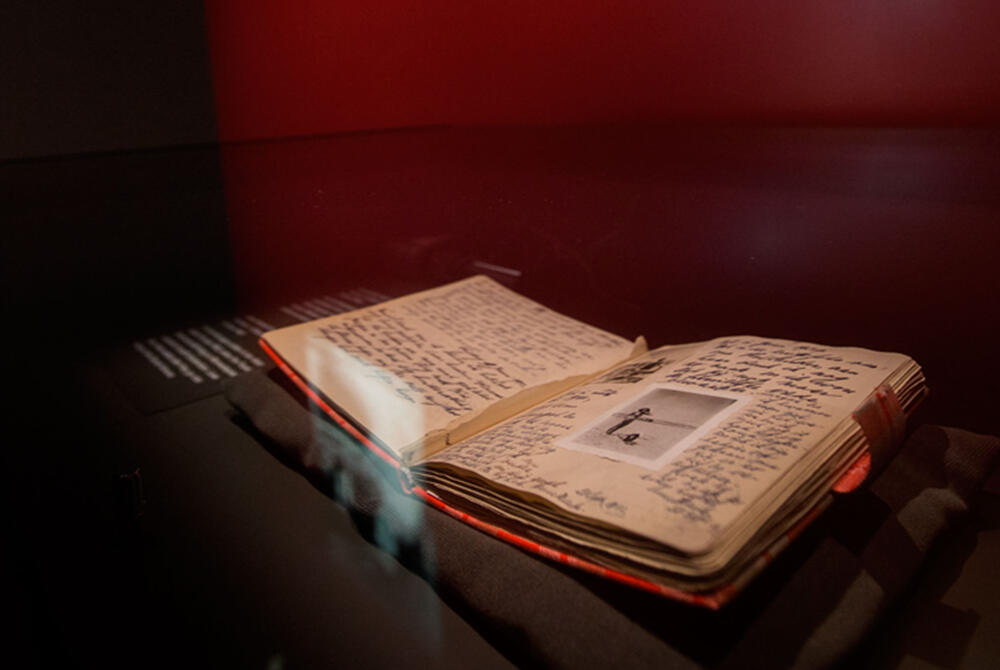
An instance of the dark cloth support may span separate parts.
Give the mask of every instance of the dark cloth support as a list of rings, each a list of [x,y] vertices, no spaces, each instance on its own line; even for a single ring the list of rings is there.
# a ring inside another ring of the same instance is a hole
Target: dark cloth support
[[[916,576],[933,544],[961,520],[1000,458],[1000,439],[937,426],[922,426],[911,435],[887,468],[862,490],[843,496],[734,601],[717,613],[693,608],[552,563],[500,542],[398,492],[395,475],[331,423],[279,374],[243,375],[228,388],[227,397],[264,446],[326,494],[349,509],[360,533],[432,583],[440,595],[505,655],[518,664],[562,668],[590,667],[645,668],[820,668],[834,665],[856,647]]]

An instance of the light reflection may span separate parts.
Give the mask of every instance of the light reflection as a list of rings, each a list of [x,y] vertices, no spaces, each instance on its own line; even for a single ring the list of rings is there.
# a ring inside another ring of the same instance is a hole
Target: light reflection
[[[371,517],[370,541],[418,571],[427,579],[433,576],[432,548],[425,532],[424,506],[417,498],[401,494],[399,484],[378,470],[360,445],[352,444],[340,433],[336,434],[319,408],[314,406],[316,431],[327,439],[325,443],[335,445],[336,453],[323,451],[329,462],[321,464],[327,470],[335,458],[339,459],[340,467],[333,475],[334,496],[349,509]],[[386,386],[371,384],[362,387],[344,388],[343,403],[363,409],[359,414],[372,434],[392,434],[392,427],[405,421],[409,427],[425,432],[423,415],[416,406],[399,410],[398,398],[389,390],[396,384]],[[325,340],[320,340],[317,346],[306,347],[307,378],[318,379],[336,370],[349,379],[353,369],[360,365],[349,354]],[[391,372],[382,370],[381,374],[397,381]],[[393,407],[393,411],[387,412],[385,407]]]

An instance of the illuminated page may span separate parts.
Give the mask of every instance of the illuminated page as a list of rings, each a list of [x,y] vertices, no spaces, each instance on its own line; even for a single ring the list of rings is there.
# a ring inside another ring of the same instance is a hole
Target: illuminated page
[[[832,453],[823,443],[880,383],[907,360],[903,355],[750,337],[731,337],[692,346],[659,348],[604,376],[577,387],[428,459],[426,469],[438,473],[469,471],[529,499],[539,498],[574,516],[620,528],[692,555],[716,549],[735,521],[742,518],[744,535],[754,530],[745,527],[748,517],[758,526],[794,492],[788,481],[803,482],[819,465],[816,452]]]
[[[488,278],[479,276],[363,309],[267,333],[263,338],[301,375],[355,421],[406,462],[466,437],[619,363],[645,348],[644,341],[632,342],[557,313],[515,293]]]

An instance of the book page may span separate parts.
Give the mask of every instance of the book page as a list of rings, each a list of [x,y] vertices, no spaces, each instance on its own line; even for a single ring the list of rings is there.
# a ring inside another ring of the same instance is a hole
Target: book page
[[[557,313],[507,289],[487,277],[477,277],[349,313],[267,333],[263,338],[302,376],[405,462],[465,437],[627,359],[639,345]]]
[[[774,509],[789,493],[775,484],[798,468],[806,472],[818,466],[809,460],[818,446],[872,391],[907,359],[902,355],[750,337],[732,337],[693,346],[660,348],[428,459],[426,468],[462,468],[505,487],[541,498],[572,514],[619,527],[693,555],[711,550],[729,524],[755,507]]]

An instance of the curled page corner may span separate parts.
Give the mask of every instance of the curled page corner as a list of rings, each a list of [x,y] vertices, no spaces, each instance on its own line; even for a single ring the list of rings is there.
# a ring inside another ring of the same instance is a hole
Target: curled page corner
[[[648,352],[648,343],[643,335],[639,335],[635,339],[632,350],[628,358],[633,358]]]

